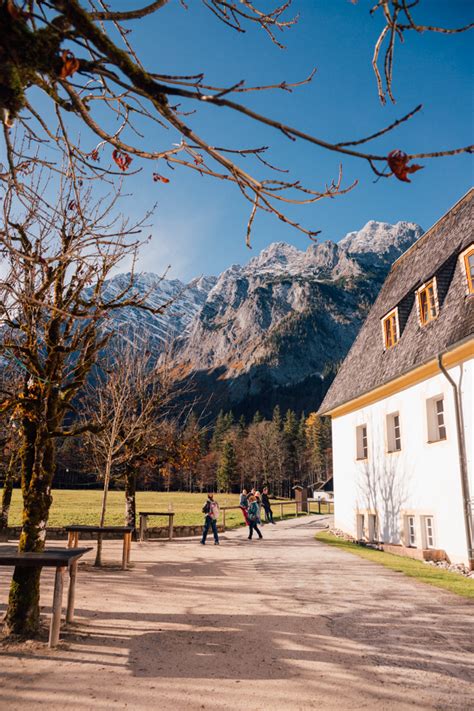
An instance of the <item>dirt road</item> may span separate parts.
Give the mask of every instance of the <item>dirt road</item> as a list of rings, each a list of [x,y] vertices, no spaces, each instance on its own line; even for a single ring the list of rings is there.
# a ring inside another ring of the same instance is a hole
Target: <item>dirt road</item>
[[[0,710],[5,711],[40,709],[59,711],[128,709],[150,711],[227,710],[231,711],[391,709],[470,709],[473,703],[473,607],[468,601],[314,541],[315,528],[324,524],[322,516],[264,526],[264,540],[248,542],[243,529],[225,534],[220,546],[200,546],[196,540],[134,544],[132,551],[133,569],[124,573],[117,569],[95,570],[89,565],[82,566],[77,579],[77,623],[64,633],[61,645],[52,651],[35,643],[20,649],[14,646],[1,646]],[[51,603],[52,573],[43,572],[44,605]],[[104,543],[104,557],[120,559],[119,542]],[[9,575],[4,568],[0,573],[0,601],[6,600]]]

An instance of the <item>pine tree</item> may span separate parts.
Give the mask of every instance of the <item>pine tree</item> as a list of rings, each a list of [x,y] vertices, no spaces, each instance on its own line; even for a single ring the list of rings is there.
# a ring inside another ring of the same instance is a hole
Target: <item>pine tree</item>
[[[252,422],[252,424],[257,424],[263,421],[264,418],[263,417],[259,410],[257,410],[254,415]]]
[[[234,446],[230,440],[226,440],[223,445],[220,459],[217,471],[217,487],[220,492],[228,492],[237,472],[237,461]]]
[[[329,418],[322,418],[315,413],[311,413],[306,420],[306,437],[311,469],[314,477],[317,480],[324,478],[326,459],[326,452],[330,446],[330,422]]]
[[[285,415],[283,426],[286,458],[286,487],[289,496],[298,471],[297,460],[296,443],[298,431],[298,422],[295,413],[290,409],[288,409]]]
[[[282,426],[282,422],[281,411],[279,405],[276,405],[273,411],[272,418],[272,422],[275,428],[279,431],[281,430]]]
[[[224,414],[222,409],[218,414],[215,422],[214,429],[211,441],[210,449],[213,451],[220,452],[221,450],[224,436],[228,428],[228,424],[227,415]]]

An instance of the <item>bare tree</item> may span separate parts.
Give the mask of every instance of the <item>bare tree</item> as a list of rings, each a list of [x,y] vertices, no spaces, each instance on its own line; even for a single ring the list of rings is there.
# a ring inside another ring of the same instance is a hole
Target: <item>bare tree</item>
[[[31,0],[21,5],[13,0],[1,0],[0,5],[0,98],[10,174],[25,163],[25,155],[16,152],[10,142],[9,129],[16,119],[28,137],[35,141],[56,143],[81,162],[84,172],[99,175],[116,170],[128,173],[134,157],[153,160],[156,169],[152,177],[155,182],[167,183],[166,169],[182,166],[201,175],[232,182],[249,203],[250,215],[247,227],[247,243],[258,210],[270,213],[311,237],[319,231],[305,227],[286,213],[288,205],[305,205],[342,194],[353,188],[356,183],[342,187],[342,168],[337,178],[318,189],[302,185],[298,178],[290,178],[287,168],[273,165],[267,156],[267,146],[217,146],[194,131],[187,117],[201,106],[227,109],[250,120],[264,125],[293,141],[306,141],[321,149],[365,162],[379,176],[388,177],[393,174],[400,180],[409,181],[408,174],[422,167],[408,161],[473,151],[471,146],[409,154],[397,149],[386,155],[362,148],[414,116],[421,106],[371,135],[333,142],[311,134],[254,110],[236,99],[247,93],[274,91],[291,91],[313,80],[314,72],[300,82],[280,81],[268,85],[248,86],[242,81],[217,87],[202,74],[175,75],[163,74],[158,67],[145,67],[132,44],[129,23],[145,21],[150,31],[160,33],[159,12],[169,0],[157,0],[139,8],[118,11],[103,0],[91,0],[88,4],[73,0]],[[214,16],[236,32],[244,32],[249,25],[262,29],[273,43],[281,47],[279,38],[295,24],[297,17],[290,15],[292,0],[263,10],[256,0],[201,0]],[[381,99],[384,95],[377,65],[380,49],[386,39],[389,43],[385,63],[386,90],[390,96],[394,42],[407,31],[444,30],[416,24],[410,12],[417,1],[409,3],[404,0],[379,0],[374,8],[384,11],[386,25],[376,45],[374,60]],[[68,132],[71,113],[88,127],[87,141],[94,135],[96,143],[85,149]],[[31,87],[36,87],[51,102],[60,130],[53,129]],[[173,129],[164,146],[150,148],[150,131],[142,132],[140,126],[148,121],[155,141],[164,137],[160,129]],[[224,123],[228,111],[221,114],[223,127],[229,129],[230,123]],[[175,144],[176,132],[182,140]]]
[[[0,231],[0,247],[7,272],[0,282],[1,356],[14,364],[23,373],[21,389],[8,394],[2,393],[0,412],[8,413],[19,430],[21,443],[19,450],[23,504],[23,523],[19,546],[20,551],[41,551],[44,546],[48,516],[52,500],[51,491],[55,468],[56,440],[97,428],[97,422],[74,423],[75,398],[82,387],[99,353],[110,337],[102,328],[108,314],[122,306],[149,307],[133,292],[133,267],[128,282],[121,293],[107,301],[103,295],[104,282],[126,256],[134,262],[139,243],[140,225],[129,225],[117,213],[118,193],[92,200],[91,186],[76,179],[70,164],[65,175],[43,170],[40,176],[36,170],[20,186],[12,180],[2,190],[3,227]],[[10,632],[34,635],[39,629],[39,570],[17,566],[14,571],[5,625]],[[54,194],[54,203],[39,196]]]
[[[378,0],[369,12],[373,14],[379,12],[383,14],[385,24],[375,44],[374,53],[372,63],[376,78],[378,93],[381,103],[385,104],[388,96],[393,103],[395,103],[392,87],[395,45],[397,40],[403,44],[405,32],[413,31],[420,34],[427,32],[441,33],[449,35],[468,31],[474,27],[472,22],[457,28],[451,28],[429,25],[414,19],[415,8],[420,5],[420,0]],[[384,48],[383,70],[381,71],[379,66],[381,53]],[[351,0],[355,5],[358,0]],[[382,77],[382,73],[385,81],[385,88]]]
[[[169,415],[174,394],[168,367],[164,361],[157,367],[156,357],[146,339],[140,338],[135,334],[128,338],[116,337],[105,360],[95,371],[86,388],[82,409],[84,423],[89,422],[95,418],[99,426],[98,431],[86,433],[86,441],[95,463],[103,478],[103,494],[99,526],[105,524],[109,486],[112,478],[123,480],[125,487],[125,524],[135,528],[136,516],[135,496],[138,472],[142,464],[153,455],[162,444],[160,421]],[[101,539],[99,538],[95,565],[101,565]]]
[[[3,480],[3,486],[0,513],[0,539],[5,535],[8,527],[9,515],[14,485],[20,481],[19,453],[20,437],[19,429],[9,413],[5,412],[0,420],[0,445],[2,449],[0,456],[0,469]],[[3,361],[0,365],[0,390],[2,398],[10,398],[20,390],[22,381],[19,369],[14,364]]]

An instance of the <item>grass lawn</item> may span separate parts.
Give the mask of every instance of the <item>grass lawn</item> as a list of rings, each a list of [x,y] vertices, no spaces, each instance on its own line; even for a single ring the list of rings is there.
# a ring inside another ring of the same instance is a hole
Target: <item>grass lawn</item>
[[[364,559],[381,564],[390,569],[420,580],[420,581],[468,598],[474,599],[474,580],[462,576],[436,567],[427,565],[421,561],[368,548],[339,538],[327,532],[322,532],[315,535],[318,541],[332,545],[355,554]]]
[[[59,490],[53,490],[53,502],[48,523],[50,527],[69,525],[97,525],[99,521],[102,494],[100,490]],[[167,511],[170,504],[175,514],[174,525],[200,525],[203,521],[202,508],[206,500],[206,494],[193,494],[181,492],[137,492],[137,511]],[[125,496],[124,491],[109,491],[107,510],[106,525],[124,525]],[[14,489],[8,525],[21,525],[21,493],[19,489]],[[226,528],[233,528],[243,524],[243,517],[240,510],[226,512]],[[215,496],[220,506],[237,506],[239,502],[239,494],[220,494]],[[167,525],[168,517],[158,518],[149,519],[149,526]],[[294,507],[284,507],[284,518],[293,517]],[[278,504],[273,504],[274,518],[279,519],[280,508]],[[219,521],[222,522],[222,514]]]
[[[68,525],[99,525],[102,494],[100,490],[58,490],[52,491],[53,499],[48,525],[52,527]],[[170,504],[175,514],[174,525],[200,525],[203,520],[202,508],[206,500],[206,494],[192,494],[180,492],[137,492],[137,511],[167,511]],[[124,525],[125,503],[124,491],[109,491],[107,505],[106,525]],[[9,525],[21,525],[21,491],[15,488],[9,518]],[[239,495],[221,494],[215,497],[220,506],[234,506],[239,504]],[[242,514],[239,510],[226,512],[226,527],[238,526],[242,521]],[[167,517],[157,518],[149,519],[149,526],[167,525]]]

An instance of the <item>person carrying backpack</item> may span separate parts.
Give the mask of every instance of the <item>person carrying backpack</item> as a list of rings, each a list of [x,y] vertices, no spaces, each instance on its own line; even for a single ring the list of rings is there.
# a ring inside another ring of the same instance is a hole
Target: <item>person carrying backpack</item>
[[[219,507],[216,501],[214,501],[214,495],[212,492],[208,494],[208,498],[202,509],[202,511],[205,515],[204,525],[202,538],[200,544],[205,545],[206,540],[209,529],[211,526],[214,537],[214,544],[219,546],[219,540],[217,528],[217,520],[219,513]]]
[[[248,515],[247,511],[248,509],[248,499],[247,490],[243,489],[241,494],[240,496],[240,500],[239,505],[243,514],[246,525],[249,525]]]
[[[259,509],[259,505],[255,496],[251,495],[249,498],[248,519],[249,519],[249,534],[248,539],[251,540],[253,536],[254,529],[258,535],[259,539],[262,539],[263,537],[257,525],[262,522],[260,520]]]

